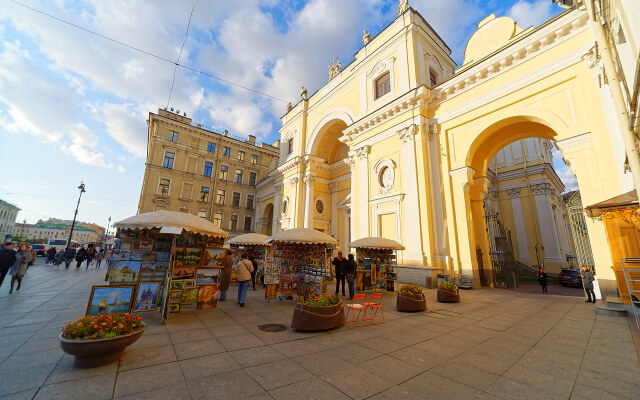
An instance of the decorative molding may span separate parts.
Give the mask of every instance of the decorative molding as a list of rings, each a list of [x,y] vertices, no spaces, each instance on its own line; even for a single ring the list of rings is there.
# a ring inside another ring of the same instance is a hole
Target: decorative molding
[[[345,158],[345,162],[351,169],[352,171],[355,167],[356,165],[356,158],[354,154],[353,156],[351,156],[346,159]]]
[[[519,198],[521,193],[521,188],[519,187],[517,188],[512,188],[507,190],[508,195],[513,199],[514,198]]]
[[[313,187],[314,183],[316,182],[317,178],[315,175],[305,175],[303,179],[304,183],[307,188],[309,187]]]
[[[333,183],[329,183],[328,187],[330,192],[333,193],[337,191],[338,186],[337,182],[331,182]]]
[[[600,65],[601,57],[596,46],[594,44],[594,46],[590,48],[588,52],[585,53],[582,57],[582,58],[587,64],[587,65],[590,69],[594,69]]]
[[[377,162],[374,167],[374,171],[376,175],[377,191],[379,195],[395,192],[395,174],[396,164],[393,160],[389,159],[382,159]],[[389,175],[387,177],[390,182],[387,186],[384,186],[383,181],[383,177],[380,175],[387,172],[385,171],[389,171]]]
[[[551,193],[553,192],[553,188],[551,184],[547,183],[542,183],[538,184],[533,184],[530,186],[534,193],[534,195],[542,195],[546,194]]]
[[[367,159],[370,151],[371,146],[366,145],[356,149],[355,151],[355,155],[359,160]]]
[[[297,177],[293,177],[289,179],[289,181],[290,185],[294,187],[297,186],[298,182],[299,182],[299,178]]]
[[[416,126],[415,124],[411,124],[411,125],[405,128],[398,131],[397,133],[400,138],[404,144],[414,143],[415,141]]]

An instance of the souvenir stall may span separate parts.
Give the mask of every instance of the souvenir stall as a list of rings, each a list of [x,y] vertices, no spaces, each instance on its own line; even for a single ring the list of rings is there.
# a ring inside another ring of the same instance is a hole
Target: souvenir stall
[[[332,280],[331,262],[332,250],[338,243],[334,238],[316,230],[305,228],[296,228],[282,231],[266,240],[271,245],[267,250],[264,277],[264,282],[266,286],[265,299],[302,299],[326,293],[328,282]]]
[[[392,240],[378,237],[368,237],[354,241],[349,246],[356,249],[356,253],[355,257],[358,265],[355,278],[356,280],[356,291],[384,289],[388,291],[395,291],[397,284],[397,274],[396,270],[397,262],[396,251],[406,249],[402,245]]]
[[[247,234],[240,235],[226,241],[226,244],[232,249],[236,249],[236,253],[234,253],[234,263],[236,263],[240,260],[242,252],[247,252],[251,255],[253,255],[258,265],[258,269],[256,275],[256,283],[262,285],[264,274],[264,268],[266,257],[267,249],[270,245],[264,242],[269,238],[268,236],[256,233],[249,233]]]
[[[168,314],[178,312],[185,306],[200,309],[215,307],[217,300],[219,271],[223,266],[223,241],[229,235],[212,222],[191,214],[163,210],[134,216],[113,224],[117,228],[118,248],[112,251],[105,280],[112,286],[117,286],[117,294],[112,287],[100,293],[101,287],[94,287],[88,309],[88,313],[116,312],[108,308],[115,305],[122,309],[126,308],[125,297],[130,294],[127,311],[134,312],[160,310],[163,320],[166,321]],[[127,286],[129,291],[122,291]]]

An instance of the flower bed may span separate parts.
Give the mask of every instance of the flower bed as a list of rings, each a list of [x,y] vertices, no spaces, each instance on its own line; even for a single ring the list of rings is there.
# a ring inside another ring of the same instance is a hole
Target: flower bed
[[[344,309],[342,299],[338,296],[325,295],[309,299],[297,304],[293,314],[291,328],[297,330],[305,331],[324,330],[334,328],[343,325],[345,320]]]
[[[440,302],[460,302],[460,297],[458,288],[455,284],[445,281],[438,284],[437,300]]]
[[[84,340],[107,339],[130,334],[137,330],[141,330],[143,326],[142,317],[123,313],[116,313],[112,314],[103,314],[95,316],[87,316],[79,318],[74,321],[67,324],[63,330],[62,337],[69,340]]]
[[[397,296],[397,300],[396,307],[398,311],[422,311],[426,310],[426,299],[424,295],[420,286],[413,284],[409,284],[401,287],[399,292]]]

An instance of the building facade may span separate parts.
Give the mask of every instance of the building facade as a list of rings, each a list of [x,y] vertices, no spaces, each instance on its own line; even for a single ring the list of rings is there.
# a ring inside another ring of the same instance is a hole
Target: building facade
[[[0,200],[0,237],[4,241],[5,237],[13,235],[17,215],[20,210],[21,209],[3,200]]]
[[[478,23],[477,32],[468,40],[463,65],[457,68],[445,43],[423,17],[402,1],[396,19],[374,38],[363,37],[363,46],[345,69],[334,63],[330,68],[328,83],[310,97],[303,86],[299,103],[288,108],[282,119],[279,165],[259,187],[259,230],[267,234],[294,227],[308,227],[324,231],[337,239],[344,250],[352,240],[368,236],[382,236],[399,241],[407,248],[398,254],[400,264],[420,266],[432,274],[444,272],[480,287],[480,265],[491,265],[484,205],[492,183],[490,164],[499,151],[519,139],[539,138],[554,141],[579,183],[583,204],[593,204],[633,188],[633,179],[624,166],[627,157],[633,174],[640,171],[633,135],[609,48],[593,2],[582,2],[534,29],[521,29],[512,18],[489,16]],[[615,275],[602,221],[587,218],[586,223],[603,296],[616,291]],[[546,196],[558,207],[558,188],[551,173],[538,166],[539,179],[546,175],[550,182],[532,186],[534,203],[522,198],[530,193],[520,187],[520,207],[540,208],[536,196]],[[570,248],[568,240],[563,249],[556,240],[556,259]],[[528,244],[529,258],[533,251]]]
[[[17,240],[24,240],[36,243],[47,243],[49,239],[68,239],[71,223],[67,224],[59,224],[39,221],[37,224],[16,223],[13,237],[21,238]],[[99,243],[102,237],[101,233],[77,224],[75,225],[72,239],[80,244]]]
[[[198,125],[193,125],[190,118],[165,110],[158,110],[158,114],[150,113],[148,123],[148,144],[147,161],[138,209],[138,213],[167,210],[191,213],[210,220],[232,234],[244,232],[253,232],[256,228],[257,184],[266,178],[269,171],[277,167],[280,143],[256,145],[256,138],[250,135],[246,142],[229,137],[226,131],[221,134],[207,130]]]

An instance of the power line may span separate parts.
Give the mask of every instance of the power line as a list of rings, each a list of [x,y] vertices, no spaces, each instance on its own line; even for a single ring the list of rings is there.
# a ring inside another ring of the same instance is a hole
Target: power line
[[[172,82],[168,98],[167,107],[168,108],[170,104],[170,101],[175,82],[176,73],[185,44],[188,37],[189,30],[192,18],[197,2],[197,0],[194,1],[191,12],[189,18],[186,30],[185,35],[177,60],[175,64],[173,75]]]
[[[63,23],[110,41],[155,58],[175,65],[176,67],[180,67],[225,83],[234,86],[241,88],[272,99],[287,103],[287,101],[277,97],[239,84],[197,69],[187,65],[180,64],[158,55],[104,35],[89,29],[65,20],[48,13],[19,2],[15,0],[9,0],[10,2],[28,9]]]
[[[24,196],[33,197],[43,197],[60,199],[69,198],[77,198],[74,196],[54,196],[42,194],[29,194],[19,193],[3,192],[2,195]],[[134,200],[120,199],[98,198],[86,197],[86,201],[136,201]]]

